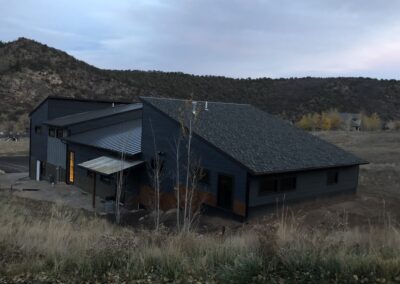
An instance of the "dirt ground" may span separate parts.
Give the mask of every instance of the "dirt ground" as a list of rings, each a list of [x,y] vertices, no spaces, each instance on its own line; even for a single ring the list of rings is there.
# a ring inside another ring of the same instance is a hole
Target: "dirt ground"
[[[368,161],[368,165],[361,165],[358,191],[356,195],[343,196],[324,198],[297,204],[288,205],[285,210],[277,210],[260,218],[249,220],[253,224],[275,221],[279,218],[294,219],[302,225],[312,227],[325,227],[330,228],[339,226],[362,227],[368,227],[372,225],[384,225],[388,222],[399,224],[400,218],[400,132],[383,131],[379,132],[357,132],[331,131],[329,132],[317,132],[313,134],[346,150]]]
[[[7,140],[3,138],[1,139],[0,140],[0,156],[5,156],[24,155],[28,155],[29,151],[29,139],[27,138],[23,138],[18,141],[7,141]]]

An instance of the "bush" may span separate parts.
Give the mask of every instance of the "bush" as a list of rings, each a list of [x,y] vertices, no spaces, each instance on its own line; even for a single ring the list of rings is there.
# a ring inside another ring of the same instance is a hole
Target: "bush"
[[[182,283],[195,282],[240,283],[273,283],[285,280],[290,283],[308,282],[313,283],[362,282],[375,283],[379,281],[395,282],[400,280],[400,234],[398,228],[388,224],[383,228],[369,227],[367,231],[361,231],[347,227],[330,231],[315,228],[308,230],[298,227],[298,220],[285,217],[276,223],[254,227],[247,226],[243,229],[221,236],[213,234],[177,234],[166,231],[160,232],[122,228],[80,211],[33,201],[28,202],[19,199],[6,197],[0,192],[0,282],[39,283],[69,282],[67,283],[96,282],[119,283],[124,282],[153,283],[178,282]]]
[[[331,110],[327,112],[307,114],[302,116],[300,120],[296,124],[296,126],[305,130],[328,130],[339,129],[342,123],[342,120],[337,110]]]
[[[377,113],[373,113],[371,116],[365,115],[367,114],[362,114],[361,119],[361,129],[364,130],[369,131],[373,131],[382,129],[382,123],[380,118],[378,114]]]

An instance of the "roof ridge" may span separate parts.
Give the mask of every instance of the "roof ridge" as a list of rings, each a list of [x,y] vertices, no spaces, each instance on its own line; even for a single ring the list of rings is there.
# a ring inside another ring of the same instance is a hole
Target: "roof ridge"
[[[146,96],[141,96],[138,98],[146,100],[147,99],[159,99],[163,100],[180,101],[190,101],[190,99],[182,99],[166,97],[162,97]],[[223,104],[238,105],[251,106],[251,104],[243,103],[225,102],[216,101],[202,100],[197,100],[193,99],[192,101],[199,102],[203,102],[218,104]]]

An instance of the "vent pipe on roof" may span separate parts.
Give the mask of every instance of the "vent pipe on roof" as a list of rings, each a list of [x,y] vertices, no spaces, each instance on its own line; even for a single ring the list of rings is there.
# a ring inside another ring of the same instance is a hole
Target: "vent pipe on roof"
[[[196,111],[197,102],[195,101],[194,101],[192,103],[192,111],[193,115],[197,115],[196,114],[197,109]]]
[[[208,111],[208,101],[206,101],[205,104],[205,111]]]
[[[115,103],[113,101],[112,103],[112,107],[114,108],[115,107]]]

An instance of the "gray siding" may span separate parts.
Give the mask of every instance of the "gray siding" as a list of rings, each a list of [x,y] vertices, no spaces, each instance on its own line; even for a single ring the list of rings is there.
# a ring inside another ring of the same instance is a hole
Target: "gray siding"
[[[47,158],[47,162],[52,164],[53,165],[58,166],[64,169],[66,168],[66,144],[62,142],[59,138],[52,137],[48,137]]]
[[[42,124],[44,121],[71,114],[87,111],[99,109],[109,106],[109,103],[90,102],[86,102],[69,100],[47,99],[31,114],[30,143],[30,177],[35,179],[36,171],[36,160],[48,163],[48,158],[47,154],[49,153],[48,144],[49,139],[48,134],[48,127]],[[50,167],[46,167],[46,176],[55,173],[51,169],[52,168],[51,164]],[[40,135],[35,133],[35,126],[42,126],[42,132]],[[54,161],[55,156],[50,158]],[[61,161],[58,159],[57,165]],[[48,171],[47,168],[51,170]]]
[[[338,193],[355,192],[357,187],[358,179],[358,172],[359,166],[351,166],[349,167],[336,168],[339,172],[339,179],[337,184],[331,185],[327,185],[327,170],[317,170],[293,173],[291,176],[296,176],[297,182],[296,190],[282,193],[278,193],[266,195],[259,195],[259,183],[260,177],[249,177],[249,207],[254,207],[262,205],[275,205],[277,201],[282,202],[283,200],[288,201],[300,200],[303,199]]]
[[[144,160],[149,161],[154,157],[153,137],[155,137],[157,150],[163,152],[164,165],[163,190],[168,192],[173,190],[176,173],[176,159],[175,155],[176,149],[175,143],[180,135],[181,131],[179,124],[166,116],[146,103],[144,103],[143,109],[142,132],[142,151]],[[218,178],[218,174],[223,174],[233,176],[234,180],[234,200],[246,204],[246,195],[247,173],[246,169],[200,138],[194,135],[192,143],[194,157],[193,160],[200,161],[201,166],[210,171],[210,184],[201,188],[217,197]],[[186,142],[181,145],[181,163],[180,168],[183,170],[186,158],[185,154],[186,150],[185,146]],[[185,172],[181,172],[182,179]]]

